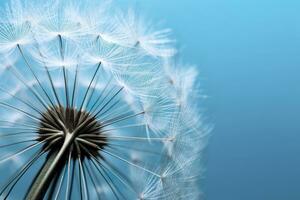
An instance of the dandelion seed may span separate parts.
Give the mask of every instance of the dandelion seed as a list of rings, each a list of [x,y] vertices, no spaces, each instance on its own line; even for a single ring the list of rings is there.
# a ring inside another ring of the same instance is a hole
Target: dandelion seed
[[[169,36],[170,29],[156,30],[151,26],[144,24],[142,19],[131,9],[126,15],[115,12],[107,2],[100,4],[94,2],[78,3],[74,1],[51,1],[47,4],[23,2],[15,0],[2,11],[0,27],[0,58],[3,62],[0,66],[0,155],[0,172],[9,166],[7,173],[1,173],[0,186],[0,199],[141,199],[198,199],[201,192],[198,185],[202,171],[201,160],[210,128],[203,121],[195,105],[197,99],[196,68],[181,67],[170,62],[175,51]]]

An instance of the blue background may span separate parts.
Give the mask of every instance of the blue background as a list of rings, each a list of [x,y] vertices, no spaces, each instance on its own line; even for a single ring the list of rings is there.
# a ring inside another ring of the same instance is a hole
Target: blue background
[[[166,26],[172,28],[181,50],[181,55],[184,61],[198,65],[201,72],[200,77],[203,89],[209,97],[201,106],[205,107],[206,116],[215,127],[208,149],[205,179],[203,189],[207,200],[300,200],[300,194],[300,86],[300,1],[296,0],[139,0],[115,0],[124,6],[135,5],[148,15],[154,21],[163,19]]]
[[[204,188],[206,199],[211,200],[300,200],[300,194],[300,86],[300,1],[296,0],[178,0],[152,0],[132,1],[118,0],[125,5],[136,5],[147,13],[150,18],[156,20],[163,19],[168,27],[172,28],[181,48],[184,61],[198,65],[201,72],[200,77],[203,89],[209,97],[205,103],[206,116],[215,126],[208,150],[207,169]]]

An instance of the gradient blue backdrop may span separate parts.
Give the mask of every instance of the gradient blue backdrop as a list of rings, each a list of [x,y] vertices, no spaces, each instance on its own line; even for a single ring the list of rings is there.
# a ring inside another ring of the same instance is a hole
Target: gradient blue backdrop
[[[202,87],[209,98],[205,101],[206,116],[215,126],[208,150],[207,169],[204,191],[207,200],[300,200],[300,194],[300,86],[300,0],[138,0],[115,0],[126,6],[135,4],[151,18],[155,20],[163,19],[168,27],[172,28],[182,50],[182,56],[185,61],[198,65],[201,72]]]
[[[138,1],[118,0],[126,5],[137,4],[137,7],[146,12],[151,19],[164,19],[167,26],[173,28],[176,37],[182,49],[182,56],[185,61],[197,64],[201,72],[202,87],[210,97],[205,103],[206,107],[206,114],[215,127],[208,151],[207,171],[205,182],[205,195],[207,200],[300,200],[300,194],[300,68],[300,0],[144,0]]]

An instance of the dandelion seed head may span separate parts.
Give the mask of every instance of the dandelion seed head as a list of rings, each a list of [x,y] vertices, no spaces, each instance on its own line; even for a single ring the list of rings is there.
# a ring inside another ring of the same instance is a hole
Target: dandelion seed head
[[[199,193],[199,178],[202,173],[202,153],[206,145],[210,129],[206,124],[198,107],[199,96],[198,73],[196,67],[175,62],[174,56],[177,52],[171,30],[167,28],[160,29],[133,9],[123,12],[111,1],[98,2],[94,1],[85,2],[53,0],[48,2],[12,0],[1,12],[0,29],[0,115],[0,167],[6,167],[12,163],[16,163],[8,174],[1,174],[0,187],[0,198],[35,199],[140,199],[197,199]],[[25,179],[29,184],[22,186]]]

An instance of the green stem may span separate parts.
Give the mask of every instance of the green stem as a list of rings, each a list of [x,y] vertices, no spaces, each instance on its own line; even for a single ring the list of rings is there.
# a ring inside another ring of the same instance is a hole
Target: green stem
[[[47,158],[47,159],[42,168],[33,182],[26,196],[26,200],[39,200],[43,199],[51,183],[54,179],[56,175],[61,173],[61,170],[63,170],[63,165],[64,165],[66,161],[65,157],[68,150],[73,141],[74,138],[72,134],[68,133],[67,133],[63,144],[61,148],[57,151],[53,151]]]

